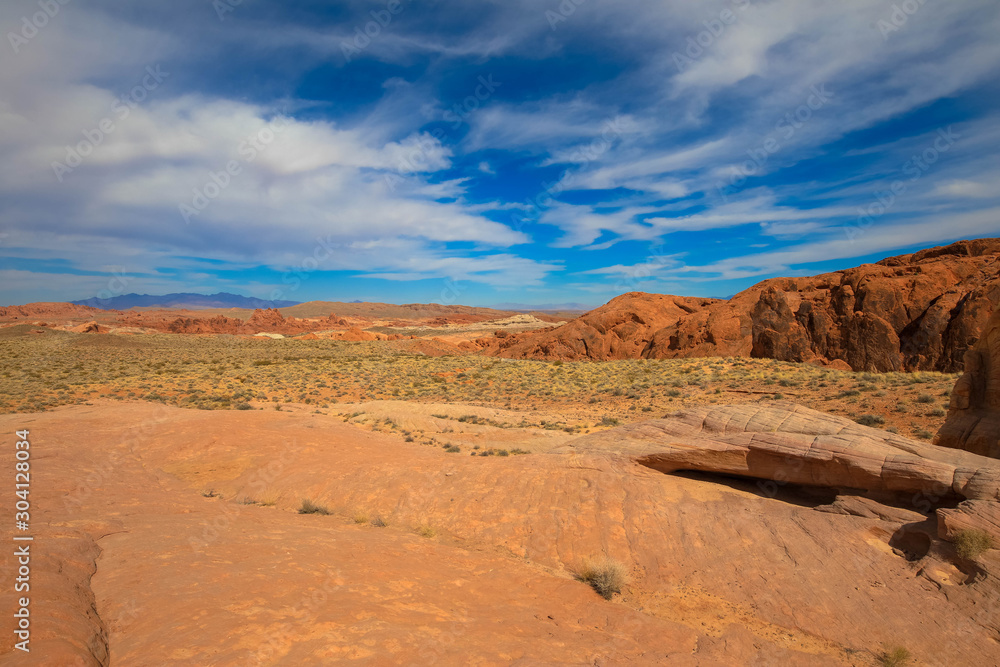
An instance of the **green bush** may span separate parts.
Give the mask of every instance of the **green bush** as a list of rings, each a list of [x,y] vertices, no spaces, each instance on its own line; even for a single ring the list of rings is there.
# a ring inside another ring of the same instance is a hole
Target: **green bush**
[[[886,419],[881,416],[870,414],[863,414],[855,420],[858,424],[871,427],[884,424]]]
[[[970,560],[974,560],[988,550],[995,548],[994,542],[992,536],[984,530],[976,529],[966,529],[957,531],[954,536],[954,541],[958,554],[963,558]]]

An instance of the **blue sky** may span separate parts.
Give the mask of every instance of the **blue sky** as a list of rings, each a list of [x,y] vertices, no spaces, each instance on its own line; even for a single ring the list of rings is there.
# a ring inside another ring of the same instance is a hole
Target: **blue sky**
[[[990,0],[664,2],[660,0],[273,2],[262,0],[178,0],[168,3],[109,0],[11,0],[0,7],[0,147],[0,303],[77,299],[131,292],[227,291],[265,298],[457,303],[599,304],[626,290],[725,297],[767,277],[825,272],[967,237],[1000,236],[1000,4]]]

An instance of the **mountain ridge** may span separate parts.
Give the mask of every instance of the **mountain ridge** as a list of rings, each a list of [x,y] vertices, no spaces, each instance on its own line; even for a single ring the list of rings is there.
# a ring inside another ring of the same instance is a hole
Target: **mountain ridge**
[[[153,295],[132,293],[103,299],[98,297],[68,302],[74,305],[88,306],[104,310],[127,310],[133,308],[170,308],[191,310],[225,308],[242,308],[259,309],[288,307],[299,305],[300,302],[284,300],[267,300],[224,292],[207,295],[198,293],[171,293],[163,295]]]

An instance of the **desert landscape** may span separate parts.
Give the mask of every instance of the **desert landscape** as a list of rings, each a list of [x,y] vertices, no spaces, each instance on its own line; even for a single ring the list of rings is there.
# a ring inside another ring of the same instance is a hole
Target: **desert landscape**
[[[0,484],[0,667],[1000,667],[1000,23],[1000,2],[901,0],[433,0],[5,0],[0,3]]]
[[[456,664],[931,665],[991,664],[1000,659],[1000,489],[999,316],[989,307],[1000,291],[1000,241],[980,238],[815,278],[766,281],[726,301],[631,293],[572,319],[457,307],[313,303],[292,311],[108,311],[49,302],[0,310],[2,428],[31,442],[31,657],[15,655],[16,633],[6,633],[3,664],[90,665]],[[9,588],[0,598],[7,609],[17,605]],[[4,572],[15,571],[16,556],[8,551]]]

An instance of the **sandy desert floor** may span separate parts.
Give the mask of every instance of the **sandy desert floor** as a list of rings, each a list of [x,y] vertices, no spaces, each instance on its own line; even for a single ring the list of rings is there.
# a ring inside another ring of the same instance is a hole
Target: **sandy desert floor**
[[[333,664],[580,665],[877,665],[886,647],[905,647],[922,665],[986,665],[1000,662],[996,587],[947,561],[912,554],[896,539],[904,526],[923,524],[928,518],[897,498],[879,498],[875,515],[833,513],[837,492],[789,485],[767,495],[752,481],[695,473],[661,474],[615,452],[577,449],[573,439],[696,404],[793,400],[853,419],[872,413],[905,435],[934,430],[954,376],[856,374],[760,360],[700,360],[566,364],[416,355],[385,344],[174,336],[91,336],[51,333],[4,336],[2,433],[31,430],[33,654],[12,656],[13,634],[3,633],[3,665],[318,665]],[[628,583],[608,601],[576,577],[587,563],[606,556],[620,562]],[[5,608],[14,607],[13,586],[5,580],[0,597]],[[2,557],[5,578],[15,565],[9,548]],[[14,449],[6,446],[0,459],[13,471]],[[986,554],[993,572],[1000,555]]]

